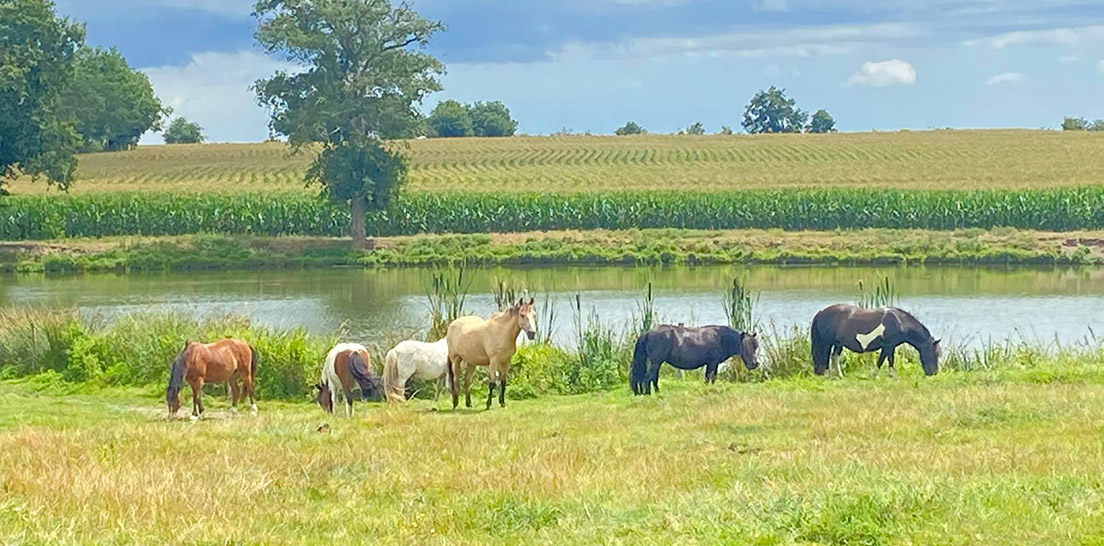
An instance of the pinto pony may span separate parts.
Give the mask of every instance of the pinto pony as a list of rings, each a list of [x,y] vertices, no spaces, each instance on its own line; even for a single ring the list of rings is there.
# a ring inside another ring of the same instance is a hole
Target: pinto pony
[[[406,401],[405,386],[411,377],[424,381],[437,381],[447,374],[448,362],[448,350],[447,337],[436,342],[430,343],[411,340],[402,341],[386,354],[382,377],[383,387],[388,402],[402,402]]]
[[[895,349],[902,344],[908,344],[918,350],[924,373],[929,376],[937,374],[940,355],[940,340],[934,338],[923,324],[909,313],[894,307],[867,309],[845,304],[838,304],[823,309],[814,316],[811,327],[811,341],[814,372],[822,376],[829,368],[831,363],[835,365],[841,378],[843,374],[838,361],[844,347],[856,353],[880,351],[875,372],[876,377],[883,363],[889,361],[890,375],[894,373]]]
[[[341,343],[332,348],[327,355],[323,368],[320,382],[314,386],[317,391],[316,400],[328,413],[334,413],[340,394],[344,396],[346,407],[346,416],[352,417],[353,401],[352,390],[359,386],[363,400],[378,400],[380,392],[377,380],[369,367],[369,353],[363,345],[351,343]]]
[[[517,303],[485,320],[475,316],[458,317],[449,325],[446,338],[448,350],[448,375],[454,410],[458,405],[459,388],[457,378],[461,372],[461,365],[465,365],[464,376],[464,385],[467,407],[471,407],[471,379],[475,366],[488,366],[488,392],[486,408],[490,409],[494,395],[496,384],[500,385],[499,404],[505,408],[505,392],[511,358],[515,354],[518,335],[524,330],[531,341],[536,336],[536,316],[533,298],[526,303],[522,297]]]
[[[641,335],[636,342],[630,372],[630,382],[634,395],[650,395],[653,387],[658,392],[659,370],[664,361],[681,370],[690,370],[706,366],[705,383],[715,382],[719,364],[738,354],[749,371],[759,366],[757,356],[759,345],[757,334],[742,332],[727,326],[688,327],[667,325],[660,325]]]
[[[200,419],[205,411],[201,399],[204,383],[227,382],[232,400],[232,411],[237,412],[237,404],[243,395],[249,397],[253,414],[257,412],[254,387],[257,364],[257,354],[246,342],[234,339],[225,339],[209,344],[187,341],[183,350],[178,354],[171,367],[166,399],[169,411],[169,418],[174,418],[181,405],[179,395],[185,381],[190,385],[193,396],[192,419]],[[237,385],[240,378],[241,386]]]

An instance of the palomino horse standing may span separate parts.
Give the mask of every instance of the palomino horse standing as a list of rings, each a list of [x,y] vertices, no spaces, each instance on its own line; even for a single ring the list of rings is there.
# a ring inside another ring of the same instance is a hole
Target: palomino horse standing
[[[329,413],[334,413],[339,400],[339,395],[343,395],[346,403],[346,416],[352,417],[353,401],[352,392],[355,387],[359,386],[363,400],[378,400],[380,395],[378,382],[369,368],[369,353],[363,345],[352,343],[340,343],[331,349],[326,357],[319,383],[314,386],[317,390],[316,401]]]
[[[934,339],[927,328],[909,313],[897,308],[866,309],[846,304],[838,304],[823,309],[815,315],[811,328],[812,355],[815,373],[823,376],[833,362],[842,378],[843,373],[839,363],[839,357],[844,347],[858,353],[881,351],[877,361],[876,376],[883,363],[888,360],[891,375],[894,371],[895,349],[902,344],[908,344],[918,350],[924,373],[929,376],[937,373],[940,354],[940,340]]]
[[[433,343],[408,340],[401,342],[386,354],[383,372],[383,388],[389,402],[405,402],[405,386],[411,377],[424,381],[437,381],[447,374],[448,360],[448,350],[447,337]]]
[[[653,386],[658,393],[659,370],[664,361],[681,370],[691,370],[706,366],[705,379],[707,383],[714,382],[720,363],[738,354],[748,370],[758,368],[757,354],[759,345],[757,334],[741,332],[727,326],[706,326],[697,328],[667,325],[660,325],[641,335],[636,342],[630,373],[630,382],[634,395],[650,395]]]
[[[449,383],[452,395],[453,409],[458,406],[458,388],[457,377],[461,371],[461,362],[466,366],[464,386],[466,397],[466,407],[471,407],[471,379],[475,366],[488,366],[488,392],[486,408],[491,409],[496,383],[500,385],[499,402],[505,408],[505,394],[510,362],[516,350],[516,342],[520,332],[525,331],[530,340],[534,339],[536,332],[536,317],[533,298],[526,303],[523,298],[507,310],[494,314],[487,320],[474,316],[459,317],[449,325],[447,333]]]
[[[247,343],[234,339],[224,339],[211,344],[188,341],[172,364],[166,396],[170,418],[174,418],[180,406],[179,394],[185,380],[190,385],[193,395],[192,419],[201,418],[204,410],[201,400],[203,385],[207,383],[227,382],[232,400],[232,411],[237,411],[237,404],[243,393],[250,398],[252,412],[257,413],[254,388],[254,381],[256,376],[257,354]],[[240,388],[238,384],[239,379],[243,382]]]

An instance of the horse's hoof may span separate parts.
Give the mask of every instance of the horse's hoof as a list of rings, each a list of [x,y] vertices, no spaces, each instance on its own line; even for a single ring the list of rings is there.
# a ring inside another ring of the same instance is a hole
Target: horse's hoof
[[[258,413],[258,409],[257,405],[253,404],[251,407],[251,412],[253,415],[257,415]]]
[[[235,414],[235,416],[238,412],[238,408],[235,406],[230,409],[231,414]]]
[[[200,417],[194,414],[189,417],[190,421],[195,422],[199,420],[200,418]]]

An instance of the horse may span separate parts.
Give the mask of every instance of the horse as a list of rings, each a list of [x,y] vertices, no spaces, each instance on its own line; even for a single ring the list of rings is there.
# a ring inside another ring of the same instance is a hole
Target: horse
[[[838,360],[844,347],[856,353],[880,351],[874,374],[876,378],[884,361],[888,361],[891,376],[894,372],[895,349],[902,344],[909,344],[919,352],[923,371],[928,376],[938,373],[938,361],[941,355],[940,340],[934,338],[922,323],[906,311],[893,307],[877,309],[866,309],[846,304],[836,304],[823,309],[814,316],[811,327],[811,342],[814,371],[817,375],[823,375],[834,362],[840,377],[844,375]]]
[[[257,353],[244,341],[228,338],[209,344],[186,341],[185,346],[172,363],[166,397],[170,419],[175,417],[180,405],[180,393],[186,380],[193,393],[193,403],[192,420],[202,418],[204,410],[201,398],[204,384],[226,382],[230,390],[232,401],[231,411],[236,412],[239,399],[244,395],[249,397],[251,404],[251,411],[255,414],[257,410],[254,387],[257,365]],[[242,384],[238,385],[239,378]]]
[[[467,407],[471,408],[471,379],[475,366],[488,366],[488,395],[486,408],[490,409],[494,395],[496,383],[500,385],[499,404],[505,408],[505,393],[510,361],[516,350],[516,343],[519,335],[523,330],[531,341],[536,336],[536,316],[533,297],[526,303],[522,297],[517,303],[485,320],[476,316],[459,317],[449,324],[446,337],[448,349],[448,377],[452,398],[453,410],[458,406],[459,387],[456,378],[460,373],[462,363],[466,366],[464,385]]]
[[[382,379],[384,391],[389,402],[402,402],[406,400],[405,387],[409,379],[413,377],[423,381],[438,380],[447,374],[448,362],[448,350],[447,337],[432,343],[409,340],[403,341],[386,353]]]
[[[347,417],[352,417],[353,403],[352,391],[356,387],[360,387],[362,400],[377,400],[381,397],[378,383],[369,367],[370,358],[367,350],[363,345],[352,343],[339,343],[328,352],[323,368],[320,382],[314,386],[317,391],[315,399],[326,412],[333,414],[338,403],[339,395],[344,396]]]
[[[667,325],[660,325],[639,336],[636,342],[630,372],[630,384],[634,395],[650,395],[653,387],[659,393],[658,379],[660,366],[665,362],[681,370],[691,370],[706,366],[705,379],[706,384],[715,382],[718,369],[721,363],[736,355],[740,356],[748,370],[756,369],[759,365],[757,357],[759,341],[756,333],[742,332],[727,326],[716,326],[690,327]]]

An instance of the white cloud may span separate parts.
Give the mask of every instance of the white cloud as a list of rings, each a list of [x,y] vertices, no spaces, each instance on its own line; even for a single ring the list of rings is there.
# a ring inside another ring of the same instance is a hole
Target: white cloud
[[[914,85],[918,76],[915,69],[909,62],[897,59],[878,62],[865,62],[858,71],[851,75],[842,85],[847,88],[858,87],[884,87],[898,85]]]
[[[270,76],[277,70],[294,70],[296,66],[250,51],[233,52],[210,52],[193,54],[189,63],[183,66],[167,66],[142,69],[149,77],[158,97],[174,110],[174,116],[182,116],[200,124],[211,141],[260,141],[267,137],[268,113],[256,103],[255,96],[250,87],[256,80]],[[144,143],[160,142],[160,136],[147,133],[143,138]]]
[[[1005,83],[1016,83],[1022,81],[1025,77],[1025,75],[1021,73],[1007,72],[1009,73],[1001,73],[990,77],[986,80],[987,85],[995,85]]]
[[[906,23],[883,23],[868,25],[833,25],[793,28],[772,31],[740,29],[725,33],[679,37],[633,38],[610,44],[572,42],[548,54],[553,59],[576,58],[604,59],[627,58],[654,58],[672,56],[716,57],[727,56],[746,58],[773,57],[815,57],[850,53],[868,44],[884,44],[921,35],[918,26]]]
[[[1073,45],[1089,41],[1104,40],[1104,25],[1095,25],[1091,26],[1012,31],[987,38],[967,41],[967,45],[987,44],[996,49],[1002,49],[1010,46],[1025,45]]]

